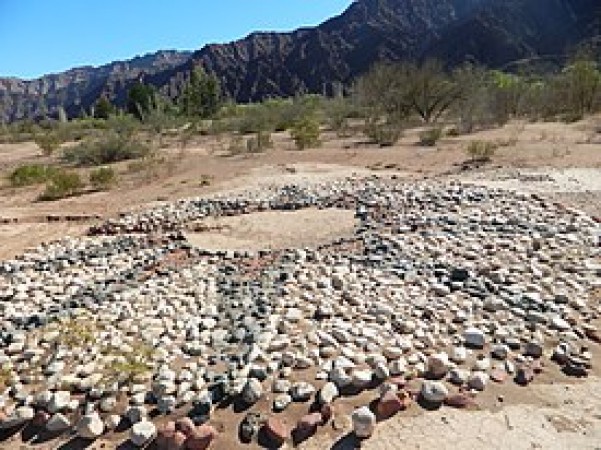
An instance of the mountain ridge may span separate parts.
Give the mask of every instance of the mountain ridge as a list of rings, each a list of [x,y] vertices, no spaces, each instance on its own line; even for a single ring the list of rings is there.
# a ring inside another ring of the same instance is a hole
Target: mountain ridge
[[[115,63],[119,69],[108,75],[98,68],[76,73],[75,80],[62,73],[64,85],[52,92],[39,94],[53,79],[44,77],[25,92],[19,92],[18,82],[12,81],[12,90],[4,88],[7,79],[0,79],[0,102],[4,103],[4,117],[10,120],[30,116],[41,116],[43,105],[51,115],[61,103],[71,117],[89,109],[100,95],[106,95],[119,106],[125,104],[128,87],[141,77],[172,98],[177,97],[190,71],[199,65],[218,76],[227,96],[239,102],[257,101],[265,98],[290,96],[300,92],[331,94],[340,86],[348,85],[377,61],[417,60],[432,57],[439,58],[450,67],[468,60],[498,68],[514,60],[549,53],[561,54],[583,42],[601,39],[601,5],[597,0],[356,0],[346,10],[315,27],[305,27],[287,32],[254,32],[241,39],[223,44],[209,44],[192,53],[168,52],[161,61],[161,53],[143,69],[126,66],[134,60]]]

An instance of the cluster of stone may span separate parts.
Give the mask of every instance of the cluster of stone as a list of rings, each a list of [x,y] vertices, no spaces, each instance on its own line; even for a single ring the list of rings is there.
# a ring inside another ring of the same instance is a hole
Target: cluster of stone
[[[360,439],[372,435],[376,422],[406,408],[414,401],[466,408],[491,383],[515,382],[527,386],[551,359],[568,375],[586,376],[594,364],[590,346],[600,342],[601,336],[595,325],[601,314],[600,225],[584,213],[529,195],[460,184],[424,183],[405,184],[393,179],[368,178],[262,190],[225,198],[186,200],[125,216],[90,230],[91,237],[53,242],[0,264],[0,382],[2,386],[0,428],[11,428],[31,422],[53,434],[74,431],[82,438],[94,439],[124,424],[130,426],[130,442],[141,447],[154,440],[160,448],[207,448],[218,434],[209,424],[216,407],[234,403],[253,409],[240,420],[239,439],[248,442],[263,434],[274,443],[307,439],[332,418],[332,405],[342,396],[378,388],[378,400],[372,408],[361,407],[350,416],[353,429]],[[307,207],[355,209],[357,220],[356,234],[310,249],[247,251],[208,251],[188,245],[182,232],[188,223],[208,216],[240,214],[266,210],[292,210]],[[293,427],[279,419],[278,414],[295,402],[315,405]],[[156,414],[188,417],[157,428],[150,417]]]

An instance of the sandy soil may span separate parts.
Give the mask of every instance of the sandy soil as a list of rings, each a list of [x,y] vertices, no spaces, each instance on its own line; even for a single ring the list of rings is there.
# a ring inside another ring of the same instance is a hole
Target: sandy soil
[[[333,442],[331,438],[318,437],[302,446],[302,450],[321,450],[325,448],[348,450],[357,448],[378,450],[417,449],[510,449],[514,450],[549,449],[600,449],[601,442],[601,379],[595,378],[584,383],[572,384],[535,385],[529,387],[529,404],[510,404],[497,411],[486,410],[478,411],[461,411],[449,409],[442,409],[410,418],[394,418],[379,424],[373,437],[361,444],[344,434]]]
[[[121,180],[119,186],[110,192],[89,194],[56,202],[42,203],[35,200],[41,188],[20,188],[0,187],[0,259],[12,257],[28,247],[67,235],[78,235],[98,219],[89,216],[110,217],[122,212],[177,198],[221,194],[260,186],[342,178],[356,174],[393,173],[408,180],[436,179],[455,179],[505,188],[536,192],[601,217],[601,138],[591,132],[591,121],[574,124],[511,124],[502,129],[486,131],[463,137],[443,139],[434,149],[416,146],[418,130],[409,130],[398,146],[382,149],[368,144],[359,136],[342,140],[328,133],[321,148],[299,152],[294,150],[286,134],[274,135],[275,149],[260,155],[227,157],[223,155],[223,144],[207,136],[184,151],[176,148],[163,150],[161,163],[141,172],[132,172],[126,164],[117,165]],[[373,438],[360,444],[364,449],[435,448],[524,448],[601,448],[601,379],[596,377],[568,384],[550,367],[541,382],[524,390],[516,386],[495,386],[479,397],[479,411],[457,411],[446,408],[425,414],[418,406],[379,425]],[[260,213],[242,217],[224,218],[201,224],[205,231],[188,231],[191,242],[206,248],[257,248],[313,245],[352,231],[354,221],[352,211],[307,211],[291,213]],[[0,178],[20,164],[50,162],[38,155],[34,144],[0,145]],[[358,448],[358,443],[346,436],[348,424],[339,424],[340,430],[328,428],[300,447],[309,450]],[[500,145],[490,164],[481,168],[465,170],[465,148],[469,140],[491,140]],[[231,429],[242,417],[223,412],[214,419],[226,431],[216,443],[215,449],[231,449],[239,447]],[[369,392],[337,405],[339,417],[374,398],[374,392]],[[291,423],[306,410],[306,405],[295,405],[289,413]],[[112,442],[97,442],[93,448],[113,448]],[[62,221],[48,222],[47,215],[58,216]],[[56,442],[34,448],[56,448]],[[81,215],[78,221],[66,221],[69,216]],[[1,223],[3,219],[18,219],[17,223]],[[13,448],[31,448],[15,443]],[[200,181],[211,180],[209,185]]]
[[[238,216],[205,220],[196,225],[196,229],[203,229],[207,231],[187,232],[186,236],[189,242],[196,246],[206,249],[257,250],[268,248],[273,249],[292,247],[303,247],[314,246],[332,241],[336,238],[351,235],[356,224],[354,211],[331,209],[320,210],[311,208],[292,212],[278,212],[270,211]]]

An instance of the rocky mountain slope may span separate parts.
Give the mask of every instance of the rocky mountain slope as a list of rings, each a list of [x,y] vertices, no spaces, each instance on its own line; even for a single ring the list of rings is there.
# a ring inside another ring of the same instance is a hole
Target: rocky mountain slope
[[[377,61],[437,57],[452,66],[468,59],[495,67],[501,67],[514,60],[545,55],[560,57],[579,43],[601,39],[601,3],[597,0],[356,0],[341,14],[316,27],[299,29],[289,33],[253,33],[243,39],[226,44],[207,45],[190,56],[173,52],[161,53],[160,63],[141,69],[133,63],[122,63],[117,73],[109,76],[94,73],[102,69],[77,69],[58,76],[60,88],[44,89],[58,83],[48,76],[32,82],[0,81],[0,101],[8,97],[10,101],[4,112],[12,119],[42,113],[44,105],[50,111],[58,104],[64,104],[70,115],[89,107],[101,92],[108,93],[116,103],[124,103],[128,86],[144,72],[145,82],[153,84],[170,96],[176,96],[191,68],[200,65],[218,75],[228,96],[240,102],[253,101],[272,96],[289,96],[298,92],[331,93],[341,85],[346,85]]]
[[[105,91],[110,94],[114,91],[118,91],[141,75],[157,73],[180,65],[190,58],[191,52],[175,51],[160,51],[155,53],[137,57],[130,60],[113,62],[99,67],[80,67],[56,74],[51,74],[32,80],[23,80],[16,78],[0,78],[0,119],[11,120],[27,117],[36,117],[54,113],[58,105],[64,105],[71,115],[79,114],[82,109],[87,109]]]

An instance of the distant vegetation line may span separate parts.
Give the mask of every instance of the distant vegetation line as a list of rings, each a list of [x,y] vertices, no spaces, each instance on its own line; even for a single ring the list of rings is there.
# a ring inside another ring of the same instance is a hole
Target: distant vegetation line
[[[417,63],[377,64],[355,82],[347,95],[342,91],[332,98],[304,93],[288,99],[270,99],[250,104],[236,104],[224,96],[218,78],[197,67],[184,84],[180,95],[174,99],[164,95],[153,86],[138,82],[130,87],[125,107],[117,107],[105,95],[99,98],[83,118],[71,118],[60,108],[56,119],[24,120],[0,126],[0,142],[11,143],[33,140],[40,149],[44,163],[18,167],[9,174],[8,181],[14,188],[42,184],[47,186],[38,199],[49,201],[97,190],[108,190],[119,184],[119,171],[123,171],[122,162],[128,161],[127,173],[145,172],[149,178],[177,163],[177,159],[167,160],[159,151],[166,147],[179,147],[182,151],[207,135],[213,135],[222,146],[222,154],[233,157],[270,151],[274,144],[272,133],[285,132],[297,151],[319,147],[325,132],[335,133],[339,138],[350,138],[362,134],[373,146],[394,146],[407,128],[420,126],[419,146],[435,146],[443,136],[456,136],[501,126],[514,119],[533,121],[559,120],[573,122],[601,111],[601,71],[598,63],[585,52],[577,53],[560,71],[541,73],[509,73],[468,64],[446,71],[442,62],[432,59]],[[472,141],[465,149],[471,163],[484,164],[490,161],[498,147],[516,145],[511,142],[486,142]]]

